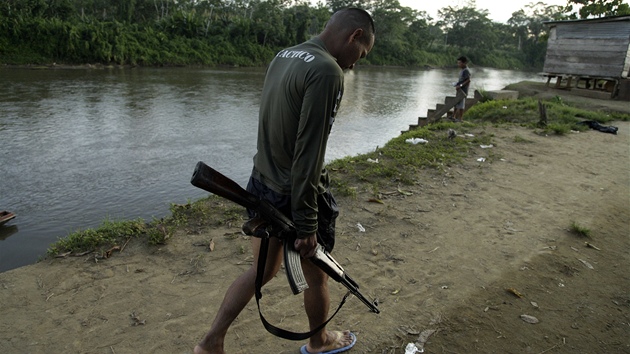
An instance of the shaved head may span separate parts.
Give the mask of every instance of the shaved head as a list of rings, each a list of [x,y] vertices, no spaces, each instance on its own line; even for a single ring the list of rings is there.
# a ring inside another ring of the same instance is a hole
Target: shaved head
[[[339,34],[343,37],[351,33],[357,29],[362,29],[364,33],[364,39],[367,41],[374,36],[375,32],[374,24],[372,18],[369,13],[364,10],[357,8],[345,8],[334,13],[326,25],[325,30]]]
[[[369,13],[364,10],[356,8],[345,8],[334,13],[318,37],[323,41],[326,48],[329,52],[336,60],[338,65],[343,69],[352,69],[358,60],[366,57],[373,47],[375,39],[374,32],[375,32],[373,20]]]

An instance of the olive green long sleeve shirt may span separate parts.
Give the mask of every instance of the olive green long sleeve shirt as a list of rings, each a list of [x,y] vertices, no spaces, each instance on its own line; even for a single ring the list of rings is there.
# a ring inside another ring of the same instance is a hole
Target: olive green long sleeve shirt
[[[280,51],[273,60],[267,70],[262,96],[259,118],[257,152],[254,158],[254,171],[252,175],[274,191],[291,197],[292,216],[298,230],[298,235],[302,237],[317,231],[317,195],[324,192],[329,183],[328,174],[324,167],[325,152],[329,134],[343,94],[343,72],[320,39],[316,38],[293,47]]]

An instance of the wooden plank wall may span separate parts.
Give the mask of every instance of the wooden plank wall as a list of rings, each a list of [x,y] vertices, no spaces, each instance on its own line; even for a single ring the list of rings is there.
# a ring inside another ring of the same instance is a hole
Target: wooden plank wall
[[[549,42],[544,67],[544,71],[550,73],[559,73],[588,76],[593,76],[617,78],[622,77],[622,73],[626,62],[630,60],[628,57],[628,41],[619,39],[609,39],[605,41],[598,39],[564,39],[555,43]]]
[[[559,28],[552,28],[547,48],[547,52],[543,71],[547,73],[558,73],[570,75],[617,78],[627,78],[630,65],[630,21],[616,23],[618,32],[620,24],[627,29],[626,35],[611,34],[603,37],[601,32],[589,31],[574,31],[571,36],[560,36],[553,33]]]

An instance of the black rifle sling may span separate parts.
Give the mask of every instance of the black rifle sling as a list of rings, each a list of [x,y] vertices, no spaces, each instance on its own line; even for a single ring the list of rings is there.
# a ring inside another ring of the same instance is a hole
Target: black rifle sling
[[[260,305],[259,301],[262,297],[261,289],[263,284],[264,272],[267,258],[269,242],[269,236],[267,232],[266,236],[261,237],[261,244],[259,252],[256,280],[255,281],[255,295],[260,318],[267,331],[272,334],[279,337],[290,340],[304,340],[309,338],[319,331],[323,329],[338,312],[344,304],[351,293],[349,292],[343,297],[337,309],[329,319],[316,328],[308,332],[294,332],[279,328],[268,322],[264,317],[260,309]],[[290,242],[286,240],[283,242]]]

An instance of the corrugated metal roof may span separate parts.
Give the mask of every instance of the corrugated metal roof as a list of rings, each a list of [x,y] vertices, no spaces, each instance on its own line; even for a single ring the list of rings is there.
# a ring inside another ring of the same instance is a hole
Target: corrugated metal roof
[[[587,22],[594,23],[610,22],[625,21],[630,21],[630,15],[622,15],[620,16],[610,16],[597,18],[583,19],[570,20],[556,21],[547,21],[542,23],[547,25],[564,24],[587,23]]]

